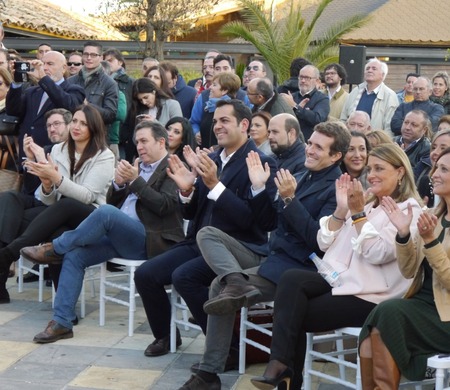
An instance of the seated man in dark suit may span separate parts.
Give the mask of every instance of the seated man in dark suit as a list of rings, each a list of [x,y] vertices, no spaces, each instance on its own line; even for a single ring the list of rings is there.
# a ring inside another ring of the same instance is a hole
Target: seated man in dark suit
[[[208,289],[211,282],[216,276],[203,259],[195,239],[198,231],[204,226],[212,226],[217,227],[236,239],[261,245],[267,241],[267,231],[273,230],[273,220],[271,216],[250,208],[249,199],[256,188],[252,188],[246,165],[246,159],[250,152],[261,153],[261,159],[266,165],[266,174],[273,178],[276,169],[274,160],[262,154],[247,134],[251,119],[251,111],[239,100],[232,99],[218,102],[214,115],[214,130],[220,149],[208,155],[204,152],[199,152],[196,156],[190,147],[185,155],[192,169],[188,170],[176,155],[170,157],[171,176],[176,182],[180,190],[180,199],[184,218],[191,221],[185,241],[177,245],[161,255],[144,264],[136,270],[135,277],[136,288],[141,296],[144,306],[155,340],[146,348],[145,356],[160,356],[168,353],[171,309],[170,302],[164,287],[172,282],[177,289],[184,289],[177,282],[179,278],[188,279],[195,284],[195,291],[186,302],[192,314],[205,333],[207,317],[203,310],[203,304],[208,298]],[[270,208],[275,197],[276,190],[272,179],[267,186],[268,196],[264,198]],[[177,345],[182,343],[178,335]]]
[[[250,306],[254,303],[273,300],[280,277],[287,269],[298,268],[317,270],[309,257],[312,252],[321,253],[316,240],[320,218],[332,214],[336,206],[334,183],[341,174],[339,164],[348,149],[351,135],[344,125],[338,122],[325,122],[315,126],[314,131],[307,143],[305,167],[309,170],[297,180],[288,171],[280,170],[277,174],[276,183],[280,197],[278,208],[264,206],[267,194],[263,191],[250,200],[250,206],[278,220],[277,229],[271,233],[268,248],[251,248],[220,230],[213,227],[203,227],[196,236],[202,255],[218,276],[211,285],[209,299],[204,306],[204,310],[209,314],[205,349],[198,372],[178,390],[220,390],[222,384],[217,374],[224,371],[231,341],[236,311],[243,306]],[[259,165],[260,174],[252,176],[252,185],[257,188],[269,184],[268,175],[264,175],[262,163],[254,162],[254,170]],[[260,267],[245,269],[245,264],[265,260]]]

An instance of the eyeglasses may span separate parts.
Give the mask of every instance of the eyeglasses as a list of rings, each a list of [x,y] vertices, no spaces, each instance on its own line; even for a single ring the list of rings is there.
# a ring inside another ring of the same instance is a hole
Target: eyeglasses
[[[65,123],[60,121],[56,121],[52,123],[47,123],[46,127],[47,129],[51,129],[53,127],[57,128],[61,126],[61,125]]]
[[[301,80],[310,81],[314,79],[316,79],[316,77],[304,76],[299,76],[298,79]]]
[[[333,71],[329,71],[331,72],[325,72],[325,76],[332,76],[337,75],[337,72]]]
[[[101,54],[95,53],[89,53],[83,52],[82,56],[85,58],[92,58],[94,59],[101,56]]]
[[[255,70],[253,71],[258,71],[260,69],[259,66],[255,65],[253,66],[247,66],[246,69],[248,71]]]
[[[67,62],[67,65],[70,66],[80,66],[83,64],[80,62]]]

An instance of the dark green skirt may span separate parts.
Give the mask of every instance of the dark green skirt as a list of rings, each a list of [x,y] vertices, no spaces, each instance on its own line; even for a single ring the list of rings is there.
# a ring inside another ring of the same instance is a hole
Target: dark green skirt
[[[383,341],[389,350],[403,375],[410,380],[424,380],[428,358],[438,353],[450,353],[450,322],[441,322],[435,304],[429,297],[417,295],[409,299],[395,299],[380,303],[368,316],[360,334],[360,342],[369,336],[370,330],[375,327],[379,330]]]

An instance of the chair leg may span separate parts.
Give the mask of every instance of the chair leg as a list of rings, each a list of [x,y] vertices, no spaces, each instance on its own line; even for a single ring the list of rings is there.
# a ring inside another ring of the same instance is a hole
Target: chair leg
[[[134,275],[136,267],[131,265],[130,269],[129,278],[129,324],[128,337],[132,337],[134,333],[134,315],[136,310],[135,303],[135,290]]]
[[[106,262],[101,264],[100,273],[100,287],[99,308],[99,326],[104,326],[105,324],[105,299],[106,289],[105,285],[106,275]]]

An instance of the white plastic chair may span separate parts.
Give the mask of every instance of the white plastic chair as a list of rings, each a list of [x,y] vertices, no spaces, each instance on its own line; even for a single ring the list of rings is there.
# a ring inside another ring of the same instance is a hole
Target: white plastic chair
[[[189,322],[188,319],[188,314],[189,310],[186,303],[173,287],[165,291],[170,294],[171,306],[170,338],[170,352],[172,353],[176,352],[176,335],[177,325],[182,325],[187,332],[190,329],[201,330],[200,326]],[[181,311],[181,318],[178,318],[179,311]]]
[[[127,267],[125,272],[118,272],[107,276],[106,262],[101,264],[100,273],[100,311],[99,326],[105,326],[105,309],[106,301],[113,302],[128,307],[128,318],[129,322],[128,331],[128,336],[132,337],[134,333],[134,313],[136,309],[135,299],[140,295],[136,292],[134,280],[134,274],[136,269],[147,260],[134,260],[118,258],[109,259],[108,262]],[[106,287],[114,288],[119,290],[128,292],[128,300],[126,301],[115,297],[106,293]],[[114,282],[110,280],[124,276],[124,273],[128,276],[128,282],[125,283]]]
[[[435,383],[435,390],[450,390],[449,384],[450,366],[450,356],[443,357],[442,355],[435,355],[435,356],[428,358],[427,365],[432,368],[436,369],[435,378],[436,382]]]
[[[358,338],[361,328],[357,327],[346,327],[334,331],[333,333],[324,335],[315,335],[312,333],[307,333],[307,350],[305,358],[304,375],[304,390],[312,390],[311,377],[314,376],[325,379],[333,383],[340,384],[356,390],[362,389],[359,356],[357,354],[357,362],[353,363],[345,360],[345,355],[352,354],[357,352],[357,348],[344,349],[343,340],[350,338]],[[333,362],[339,366],[339,377],[335,377],[313,369],[312,365],[313,359],[320,359],[327,362]],[[400,383],[399,388],[412,387],[413,385],[416,390],[421,390],[423,385],[435,383],[434,378],[421,381],[404,381]],[[328,341],[336,341],[336,350],[331,352],[323,353],[317,351],[312,348],[316,344]],[[352,382],[346,378],[345,368],[356,369],[355,382]],[[450,368],[450,358],[445,364]]]
[[[256,324],[248,320],[248,314],[259,314],[264,315],[273,313],[273,302],[264,302],[249,308],[245,307],[241,308],[240,329],[239,352],[239,374],[245,374],[246,356],[246,345],[248,344],[265,352],[270,354],[270,348],[253,340],[247,336],[247,330],[255,330],[272,337],[272,323]]]
[[[45,280],[44,279],[44,269],[48,267],[48,265],[44,265],[40,264],[37,272],[32,267],[32,265],[27,265],[30,263],[27,259],[26,261],[21,255],[17,261],[18,277],[18,292],[21,293],[23,292],[24,282],[23,283],[24,272],[29,272],[37,276],[38,276],[38,301],[41,302],[43,301],[43,292]]]

